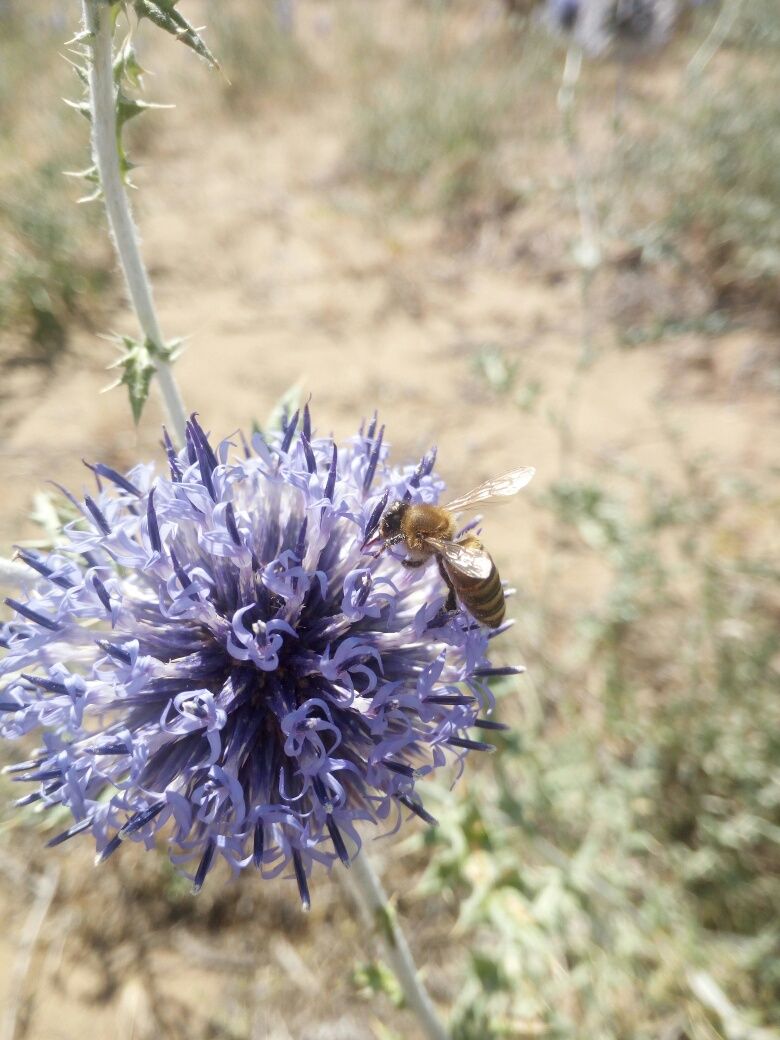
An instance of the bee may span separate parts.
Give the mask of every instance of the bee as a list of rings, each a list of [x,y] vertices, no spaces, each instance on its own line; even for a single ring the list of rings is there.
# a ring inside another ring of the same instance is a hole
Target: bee
[[[458,601],[480,623],[492,628],[500,625],[505,613],[505,600],[501,580],[493,559],[477,537],[469,532],[458,539],[456,515],[513,496],[529,483],[535,472],[534,468],[526,467],[514,470],[478,486],[468,493],[444,505],[416,504],[403,500],[390,503],[383,512],[374,531],[369,531],[362,549],[380,544],[378,555],[390,547],[402,544],[408,554],[401,562],[407,568],[423,567],[433,556],[448,590],[445,610],[456,611]]]

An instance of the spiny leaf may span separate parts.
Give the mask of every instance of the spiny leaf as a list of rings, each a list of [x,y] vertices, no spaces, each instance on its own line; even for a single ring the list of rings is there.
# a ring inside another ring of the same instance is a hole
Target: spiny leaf
[[[77,32],[69,39],[65,43],[66,47],[71,48],[80,47],[89,43],[89,41],[93,38],[93,34],[85,29],[81,31]]]
[[[99,176],[96,165],[92,164],[92,165],[82,170],[72,171],[63,171],[63,175],[67,177],[84,179],[90,182],[99,184]]]
[[[133,0],[134,11],[139,19],[146,18],[182,42],[200,56],[213,68],[218,68],[219,64],[214,56],[203,40],[199,33],[176,8],[177,0]]]
[[[353,980],[357,987],[368,995],[384,994],[398,1007],[404,1006],[404,996],[399,984],[395,977],[388,967],[381,962],[366,962],[358,965],[353,972]]]
[[[107,390],[123,384],[128,388],[128,395],[134,422],[138,424],[148,397],[152,378],[156,370],[154,358],[154,346],[148,339],[141,341],[124,335],[120,340],[121,357],[110,367],[122,369],[122,375],[117,381],[106,388]]]
[[[64,98],[64,102],[70,107],[82,114],[86,119],[91,121],[91,110],[88,101],[79,101],[79,102]]]
[[[277,430],[281,429],[283,421],[296,410],[301,402],[302,390],[302,384],[300,380],[287,388],[273,404],[264,426],[255,422],[256,431],[261,433],[265,430]]]
[[[116,90],[115,104],[116,118],[116,145],[120,171],[124,184],[133,187],[129,174],[137,167],[128,157],[123,137],[124,126],[132,119],[150,109],[166,108],[171,106],[150,102],[133,96],[133,92],[141,88],[144,70],[137,59],[130,36],[118,49],[113,61],[113,74]],[[79,174],[98,185],[98,189],[83,197],[80,202],[93,201],[101,197],[98,174],[94,166]],[[79,102],[66,99],[66,103],[91,121],[92,116],[89,102],[87,97]],[[89,89],[87,68],[75,61],[67,59],[71,65],[88,93]],[[89,62],[91,57],[88,45],[78,51]],[[122,5],[117,3],[116,8],[117,13]]]
[[[150,339],[138,340],[128,336],[114,338],[120,349],[120,358],[109,367],[122,369],[121,377],[105,389],[109,390],[121,385],[127,386],[130,405],[135,424],[139,423],[143,410],[149,395],[152,379],[157,369],[157,360],[169,363],[175,360],[181,352],[181,340],[176,340],[158,347]]]
[[[116,105],[117,113],[117,126],[120,128],[131,119],[147,110],[170,108],[174,106],[159,103],[149,102],[138,99],[130,98],[120,89],[117,99]]]
[[[85,88],[88,88],[88,80],[89,72],[87,63],[83,65],[67,56],[68,55],[62,55],[63,58],[76,74]]]
[[[118,51],[113,64],[115,82],[119,84],[124,80],[139,91],[142,87],[142,79],[146,72],[139,62],[132,44],[132,40],[129,35]]]
[[[64,176],[70,177],[76,179],[81,179],[94,186],[90,192],[76,200],[81,204],[98,200],[102,195],[99,174],[96,165],[93,164],[81,171],[63,171]]]

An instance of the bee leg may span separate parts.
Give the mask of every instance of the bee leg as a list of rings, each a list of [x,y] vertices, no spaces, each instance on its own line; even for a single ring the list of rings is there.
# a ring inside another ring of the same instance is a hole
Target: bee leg
[[[449,613],[454,613],[458,610],[456,594],[454,586],[446,570],[440,557],[437,557],[437,562],[440,574],[448,589],[448,595],[444,609]]]
[[[424,566],[428,561],[424,559],[420,560],[415,560],[406,558],[401,561],[403,566],[412,569],[418,568]]]

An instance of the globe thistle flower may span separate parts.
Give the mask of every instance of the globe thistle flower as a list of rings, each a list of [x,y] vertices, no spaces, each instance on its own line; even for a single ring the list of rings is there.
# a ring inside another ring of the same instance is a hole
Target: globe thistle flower
[[[682,0],[548,0],[546,13],[548,21],[555,30],[571,34],[584,51],[594,57],[613,55],[624,62],[664,46],[669,40],[680,12]]]
[[[549,23],[556,29],[565,32],[573,30],[580,15],[582,0],[548,0],[546,15]]]
[[[432,824],[418,792],[419,780],[440,766],[491,746],[469,734],[473,727],[501,728],[479,716],[493,707],[487,677],[517,671],[490,667],[487,641],[504,627],[488,633],[463,612],[444,611],[445,590],[436,568],[406,569],[389,552],[375,559],[361,551],[390,500],[435,502],[443,488],[429,452],[416,467],[391,468],[376,418],[344,446],[313,434],[308,405],[271,437],[213,445],[194,416],[187,425],[186,448],[177,453],[165,435],[169,475],[142,464],[123,475],[102,464],[91,465],[98,489],[81,500],[67,494],[78,518],[64,525],[61,544],[46,556],[20,549],[20,557],[41,578],[25,599],[7,599],[16,616],[1,631],[4,656],[0,665],[0,733],[11,740],[39,733],[40,748],[11,770],[17,780],[37,785],[20,803],[67,808],[74,820],[49,846],[90,831],[102,862],[127,841],[167,841],[171,858],[199,887],[220,856],[236,873],[252,865],[268,878],[286,871],[296,877],[304,906],[309,902],[307,879],[314,863],[350,862],[361,846],[360,825],[381,824],[392,830],[409,812]]]

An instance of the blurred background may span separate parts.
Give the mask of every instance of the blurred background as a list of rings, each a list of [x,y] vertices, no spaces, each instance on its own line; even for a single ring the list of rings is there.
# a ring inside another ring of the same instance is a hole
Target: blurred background
[[[217,436],[265,419],[292,383],[311,395],[319,430],[347,437],[377,407],[399,461],[438,443],[440,469],[455,493],[516,465],[536,465],[539,475],[524,497],[485,524],[484,540],[517,593],[509,606],[518,623],[495,646],[502,661],[526,663],[529,675],[497,684],[498,718],[512,726],[491,759],[472,760],[456,788],[427,784],[426,804],[442,822],[434,832],[415,821],[371,850],[396,900],[434,999],[455,1014],[457,1040],[531,1037],[600,1040],[769,1040],[780,1036],[780,532],[780,5],[774,0],[711,1],[667,20],[670,4],[650,3],[656,20],[624,23],[605,0],[599,17],[572,18],[571,5],[481,0],[181,0],[224,67],[212,74],[187,49],[143,25],[136,38],[148,99],[177,107],[144,116],[130,132],[135,205],[166,336],[189,337],[177,370],[187,402]],[[96,872],[88,843],[43,851],[60,822],[9,808],[19,788],[0,778],[0,1040],[74,1040],[88,1034],[125,1040],[397,1040],[417,1033],[351,908],[348,876],[315,877],[312,913],[302,916],[294,884],[216,875],[196,899],[163,858],[129,846]],[[61,174],[87,166],[87,122],[59,99],[79,96],[75,77],[60,55],[79,18],[77,3],[5,0],[0,7],[0,549],[42,537],[50,512],[45,481],[86,486],[82,457],[120,467],[160,455],[156,399],[135,431],[121,390],[99,395],[114,348],[100,334],[134,332],[99,205],[76,206],[82,187]],[[3,762],[24,758],[23,748],[2,747]]]

